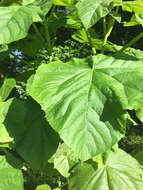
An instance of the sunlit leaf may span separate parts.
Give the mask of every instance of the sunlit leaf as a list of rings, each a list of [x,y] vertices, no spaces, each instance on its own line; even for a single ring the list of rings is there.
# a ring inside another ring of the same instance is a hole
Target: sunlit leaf
[[[87,4],[87,0],[82,0],[77,3],[77,8],[79,16],[79,17],[81,20],[83,24],[86,28],[87,29],[94,25],[95,23],[103,17],[107,15],[112,9],[114,6],[113,0],[88,0],[88,2]]]
[[[84,59],[75,59],[67,63],[56,62],[40,66],[35,76],[29,86],[29,93],[42,107],[46,114],[47,119],[53,128],[58,132],[60,136],[65,142],[82,160],[86,160],[108,149],[120,140],[123,135],[123,131],[125,130],[125,110],[140,107],[143,103],[143,63],[140,61],[129,60],[105,56],[103,55],[99,55]]]

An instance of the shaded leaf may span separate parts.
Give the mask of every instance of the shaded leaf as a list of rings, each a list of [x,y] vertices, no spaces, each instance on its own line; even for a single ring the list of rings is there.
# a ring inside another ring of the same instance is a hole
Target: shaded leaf
[[[15,99],[10,99],[10,100],[4,103],[3,110],[3,116],[4,120],[3,123],[8,132],[10,136],[10,137],[14,138],[15,143],[15,147],[17,151],[21,156],[26,161],[30,164],[32,168],[40,170],[41,169],[45,166],[48,160],[55,152],[58,145],[58,139],[59,141],[57,134],[51,129],[49,125],[46,121],[44,117],[44,113],[45,112],[41,111],[40,107],[37,103],[32,100],[27,100],[27,102],[23,102],[19,100]]]
[[[143,167],[143,150],[139,151],[134,155],[134,156],[138,162],[142,165],[142,169]]]

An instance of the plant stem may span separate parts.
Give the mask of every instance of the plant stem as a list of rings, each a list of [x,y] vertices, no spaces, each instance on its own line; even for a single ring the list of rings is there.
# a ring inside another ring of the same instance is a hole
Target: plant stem
[[[111,17],[109,21],[109,27],[108,30],[106,29],[107,32],[106,33],[104,38],[104,41],[103,41],[103,50],[102,50],[102,53],[104,53],[104,47],[107,42],[108,38],[110,35],[112,31],[115,23],[115,19]],[[116,8],[116,10],[115,10],[115,15],[117,15],[119,10],[119,7]],[[105,33],[105,28],[104,28],[104,33]],[[105,25],[106,23],[104,25]],[[104,27],[105,27],[105,26]]]
[[[71,190],[71,185],[70,187],[69,179],[67,179],[68,186],[68,190]]]
[[[119,52],[123,52],[125,50],[129,47],[130,47],[134,44],[141,38],[143,38],[143,32],[142,32],[139,34],[129,42],[122,48],[121,49]]]
[[[48,49],[49,55],[51,55],[52,49],[50,38],[48,24],[46,18],[44,20],[45,34],[46,39],[47,43],[47,47]]]
[[[34,22],[33,24],[32,22],[32,25],[40,39],[44,42],[44,39],[39,31],[39,30]]]
[[[105,36],[107,32],[106,21],[106,17],[104,17],[103,20],[103,24],[104,36]]]
[[[86,29],[83,25],[83,27],[85,31],[90,45],[92,49],[93,54],[95,55],[96,54],[96,50],[93,46],[91,39],[90,34],[88,30],[86,30]]]

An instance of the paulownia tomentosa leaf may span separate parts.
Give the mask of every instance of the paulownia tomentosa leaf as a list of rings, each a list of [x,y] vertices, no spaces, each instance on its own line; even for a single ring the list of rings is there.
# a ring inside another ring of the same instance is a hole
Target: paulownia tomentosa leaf
[[[57,133],[50,127],[48,123],[44,117],[44,113],[36,102],[30,99],[25,102],[15,99],[10,99],[2,104],[4,105],[0,107],[0,117],[4,117],[2,123],[7,131],[10,137],[14,138],[15,147],[17,151],[21,156],[24,160],[28,162],[32,168],[37,169],[43,169],[43,168],[46,164],[49,158],[55,153],[58,146],[59,139]]]
[[[98,55],[85,59],[74,59],[67,63],[57,62],[51,63],[47,65],[41,65],[28,85],[28,92],[42,107],[46,114],[47,119],[51,125],[59,134],[64,141],[82,160],[86,160],[110,148],[119,141],[123,134],[125,122],[125,110],[134,108],[143,105],[143,63],[140,61],[130,61],[109,56],[102,55]]]
[[[92,26],[103,17],[105,16],[113,9],[114,5],[114,0],[88,0],[88,4],[87,1],[87,0],[82,0],[78,2],[76,6],[77,6],[77,9],[79,17],[81,20],[86,29],[90,28]]]
[[[70,182],[70,186],[72,190],[93,190],[97,189],[98,190],[106,190],[104,189],[111,190],[142,190],[143,188],[143,179],[142,181],[143,172],[140,167],[139,163],[132,157],[131,156],[120,149],[116,152],[109,151],[106,156],[107,156],[107,159],[105,163],[102,167],[98,168],[97,167],[96,163],[81,163],[81,165],[78,165],[74,170],[73,177],[71,176]]]
[[[39,14],[40,12],[40,8],[35,6],[11,6],[7,7],[0,7],[0,44],[7,44],[12,42],[23,38],[27,35],[30,25],[34,22],[41,21]]]
[[[23,178],[22,173],[20,169],[17,169],[11,166],[7,160],[5,156],[0,156],[0,189],[3,190],[24,190],[23,182]]]

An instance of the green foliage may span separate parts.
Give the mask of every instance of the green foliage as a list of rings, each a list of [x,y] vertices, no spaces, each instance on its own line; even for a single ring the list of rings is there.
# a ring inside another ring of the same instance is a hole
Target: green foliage
[[[65,177],[69,177],[70,175],[70,170],[73,166],[74,168],[74,165],[78,163],[78,161],[77,157],[68,146],[64,143],[63,144],[59,144],[59,146],[57,150],[55,155],[54,156],[54,168],[55,168]]]
[[[140,190],[143,188],[142,177],[142,171],[140,167],[140,166],[136,160],[123,151],[119,149],[116,153],[111,151],[107,152],[103,159],[105,159],[104,164],[101,168],[97,169],[97,164],[93,162],[89,163],[84,163],[76,167],[75,170],[74,175],[70,180],[71,189],[76,190],[94,190],[96,186],[97,190],[112,189],[120,190],[124,189],[131,190],[129,189],[136,190]]]
[[[77,4],[77,8],[79,16],[79,17],[81,20],[86,29],[90,28],[93,25],[100,19],[108,14],[112,9],[114,4],[112,3],[115,1],[111,0],[107,0],[109,1],[103,0],[89,0],[87,5],[87,1],[86,0],[82,0]]]
[[[122,132],[125,130],[123,126],[125,125],[124,110],[128,108],[137,108],[139,100],[141,106],[141,101],[142,91],[139,82],[131,81],[136,74],[136,79],[142,83],[142,74],[140,72],[143,65],[142,62],[128,61],[102,55],[98,55],[84,60],[75,59],[66,64],[59,62],[51,63],[47,65],[43,65],[38,69],[30,87],[29,93],[42,107],[42,108],[46,113],[46,117],[52,126],[60,135],[67,145],[71,147],[82,160],[86,160],[110,148],[122,137]],[[134,93],[137,93],[138,87],[137,85],[139,85],[140,92],[138,92],[138,96],[134,97]],[[94,99],[96,99],[96,104],[94,103]],[[76,142],[72,140],[76,138]],[[110,117],[110,112],[113,115]],[[46,75],[48,78],[44,79]],[[115,109],[117,105],[118,110]],[[89,143],[90,140],[93,143]]]
[[[4,101],[5,100],[6,100],[9,95],[11,91],[14,87],[16,83],[15,79],[11,78],[10,80],[10,78],[6,78],[3,82],[1,80],[0,82],[3,84],[0,84],[0,100]]]
[[[37,103],[32,100],[28,100],[25,102],[15,99],[9,99],[8,101],[3,103],[1,107],[2,117],[5,117],[5,120],[3,121],[2,122],[5,127],[12,138],[14,138],[15,147],[17,151],[24,159],[26,161],[30,164],[32,168],[36,169],[40,169],[44,168],[44,167],[47,162],[47,161],[55,151],[58,145],[58,137],[56,133],[50,128],[49,124],[45,121],[44,117],[44,113],[41,111],[40,107]],[[17,120],[15,120],[15,117],[17,117]],[[31,116],[32,114],[32,118],[31,120]],[[48,137],[50,134],[50,138]],[[32,151],[31,149],[32,146]]]
[[[22,173],[20,169],[17,169],[11,166],[7,160],[5,156],[0,156],[0,179],[1,177],[0,184],[0,189],[3,190],[15,189],[16,190],[21,190],[25,189],[23,187],[23,180]]]
[[[20,39],[25,37],[27,35],[29,28],[33,21],[40,21],[40,17],[38,15],[39,10],[38,7],[34,7],[18,6],[12,6],[8,7],[0,7],[0,19],[2,20],[0,28],[1,33],[0,34],[0,44],[4,44],[12,42]]]
[[[102,0],[55,0],[1,0],[0,5],[0,69],[0,183],[0,190],[47,190],[68,190],[103,190],[107,189],[116,190],[143,190],[142,161],[143,140],[142,136],[143,100],[143,51],[131,47],[138,47],[137,43],[143,36],[142,0],[131,1],[113,0],[106,1]],[[121,31],[124,26],[128,26],[126,35],[130,26],[134,26],[136,33],[131,36],[135,37],[129,41],[121,35],[118,40],[113,40],[113,36],[117,39],[116,30]],[[118,148],[119,144],[126,152]],[[137,34],[139,27],[141,32]],[[123,46],[123,40],[127,43]],[[114,43],[121,40],[119,44]],[[132,157],[127,152],[131,153]]]
[[[50,186],[46,184],[42,184],[44,185],[40,185],[34,190],[51,190]]]

